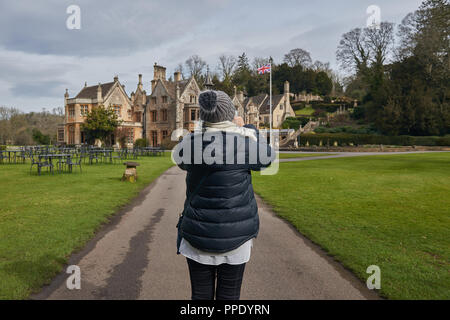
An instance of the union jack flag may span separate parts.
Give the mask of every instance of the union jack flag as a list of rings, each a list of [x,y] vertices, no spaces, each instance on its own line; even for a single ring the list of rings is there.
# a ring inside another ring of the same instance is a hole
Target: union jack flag
[[[269,64],[267,65],[261,66],[261,67],[257,69],[258,73],[261,74],[265,74],[267,72],[271,72],[271,65]]]

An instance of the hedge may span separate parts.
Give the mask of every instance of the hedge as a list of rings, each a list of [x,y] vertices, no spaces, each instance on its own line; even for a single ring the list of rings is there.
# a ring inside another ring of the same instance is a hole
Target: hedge
[[[134,143],[134,147],[146,147],[148,146],[148,142],[147,139],[143,138],[139,138],[141,139],[136,139],[136,141]]]
[[[312,101],[311,104],[312,108],[315,109],[321,109],[326,111],[332,113],[338,110],[341,106],[347,109],[353,108],[353,104],[345,102],[325,103],[327,102],[317,101]]]
[[[304,134],[300,136],[300,145],[305,146],[307,141],[309,145],[328,145],[333,146],[336,141],[339,146],[352,145],[381,145],[416,146],[450,146],[450,135],[441,137],[435,136],[389,136],[370,134],[354,134],[340,133],[336,134],[326,133],[319,133],[315,134]]]
[[[332,113],[337,111],[341,105],[331,104],[322,103],[318,104],[313,104],[312,107],[315,110],[323,110],[327,112]]]
[[[285,129],[291,129],[298,130],[300,125],[304,126],[305,125],[309,122],[309,118],[305,117],[287,117],[285,121],[282,124],[282,128]]]
[[[377,133],[376,129],[371,126],[351,127],[353,126],[344,126],[329,128],[321,126],[317,128],[313,131],[316,133],[334,133],[332,134],[339,133],[360,134],[375,134]]]

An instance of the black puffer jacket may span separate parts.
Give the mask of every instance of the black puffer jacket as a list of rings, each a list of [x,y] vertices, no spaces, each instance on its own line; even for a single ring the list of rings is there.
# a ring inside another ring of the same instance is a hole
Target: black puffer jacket
[[[257,236],[259,229],[259,222],[258,211],[251,180],[251,170],[259,170],[270,165],[276,155],[268,144],[258,138],[257,147],[269,155],[270,161],[263,164],[258,156],[256,162],[249,163],[251,149],[248,144],[250,138],[246,137],[245,154],[246,163],[242,164],[227,164],[225,160],[227,154],[223,153],[223,164],[215,163],[207,165],[204,160],[199,164],[193,164],[193,154],[190,163],[178,163],[180,168],[187,171],[186,183],[187,187],[185,206],[183,217],[178,226],[178,233],[177,250],[183,237],[188,242],[194,247],[207,252],[222,253],[235,249],[250,239]],[[189,142],[194,149],[194,134],[185,137],[175,150],[180,155],[184,154],[181,146]],[[202,151],[209,145],[210,141],[202,141]],[[223,136],[223,146],[226,151],[226,143],[225,132],[221,132]],[[256,131],[253,126],[245,126]],[[189,201],[193,191],[195,193]],[[236,147],[233,152],[237,153]]]

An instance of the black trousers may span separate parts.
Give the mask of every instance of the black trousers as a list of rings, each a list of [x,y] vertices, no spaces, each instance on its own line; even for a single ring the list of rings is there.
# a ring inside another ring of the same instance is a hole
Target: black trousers
[[[192,293],[192,300],[214,300],[214,295],[217,300],[239,300],[243,276],[246,263],[238,265],[222,264],[217,266],[201,264],[191,259],[187,258],[190,276]],[[216,279],[217,281],[217,289],[216,286]]]

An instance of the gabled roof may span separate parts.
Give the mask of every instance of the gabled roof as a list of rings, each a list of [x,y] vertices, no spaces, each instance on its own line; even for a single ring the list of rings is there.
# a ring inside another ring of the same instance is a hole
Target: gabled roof
[[[256,105],[258,107],[260,107],[262,103],[266,100],[266,97],[268,100],[268,95],[264,93],[265,94],[260,94],[256,96],[250,98],[252,103]]]
[[[260,107],[259,110],[260,114],[266,114],[270,113],[270,100],[268,97]],[[277,95],[273,95],[272,98],[272,112],[279,104],[283,98],[284,96],[283,94],[279,94]]]
[[[176,88],[177,84],[178,84],[180,91],[180,95],[183,93],[186,87],[190,81],[192,79],[185,79],[177,82],[164,80],[158,79],[158,83],[159,81],[164,87],[171,98],[175,99],[176,93]],[[149,97],[153,96],[153,91],[152,93]]]
[[[85,87],[79,92],[75,98],[88,99],[96,99],[97,97],[97,91],[98,85],[93,85],[95,86],[89,86]],[[110,82],[108,83],[100,84],[102,91],[102,97],[105,97],[106,95],[114,85],[114,82]]]
[[[233,96],[232,100],[233,104],[237,105],[237,106],[241,107],[243,106],[242,104],[236,95],[234,96]]]

